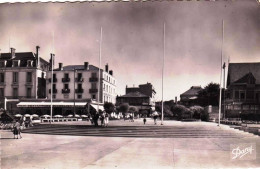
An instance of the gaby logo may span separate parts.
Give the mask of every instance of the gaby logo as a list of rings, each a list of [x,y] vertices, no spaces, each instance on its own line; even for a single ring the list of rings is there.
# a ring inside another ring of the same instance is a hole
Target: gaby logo
[[[256,145],[252,143],[242,143],[240,144],[232,144],[230,148],[231,158],[233,160],[251,160],[256,159]]]
[[[236,148],[232,150],[232,154],[234,155],[232,159],[241,158],[249,153],[250,154],[252,154],[253,149],[254,150],[252,145],[249,147],[247,147],[241,150],[239,146]]]

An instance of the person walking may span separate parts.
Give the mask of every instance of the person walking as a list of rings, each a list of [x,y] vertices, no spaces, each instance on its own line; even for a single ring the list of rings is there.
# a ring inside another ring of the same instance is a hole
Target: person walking
[[[146,116],[144,116],[143,120],[144,126],[146,122]]]
[[[109,122],[109,115],[106,111],[105,113],[105,127],[107,127]]]
[[[13,127],[14,140],[16,135],[18,140],[18,134],[20,136],[20,140],[22,138],[21,133],[21,128],[20,124],[18,120],[17,119]]]

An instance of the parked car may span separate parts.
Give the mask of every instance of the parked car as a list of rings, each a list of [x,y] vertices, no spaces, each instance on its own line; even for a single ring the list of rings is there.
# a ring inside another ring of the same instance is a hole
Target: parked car
[[[39,117],[34,117],[33,116],[32,121],[33,124],[37,124],[41,123],[41,121]]]

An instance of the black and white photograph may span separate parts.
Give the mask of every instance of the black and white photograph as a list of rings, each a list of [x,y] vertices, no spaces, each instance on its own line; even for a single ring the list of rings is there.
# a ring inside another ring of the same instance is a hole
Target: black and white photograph
[[[260,168],[260,0],[123,0],[51,1],[1,0],[0,7],[0,169],[202,169],[235,169]]]

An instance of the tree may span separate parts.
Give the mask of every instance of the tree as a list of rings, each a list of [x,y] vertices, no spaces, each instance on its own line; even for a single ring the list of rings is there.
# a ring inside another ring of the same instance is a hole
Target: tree
[[[181,120],[184,116],[186,114],[189,112],[189,109],[182,105],[176,105],[172,107],[171,110],[172,111],[174,116],[179,120]]]
[[[135,115],[138,111],[138,108],[134,106],[130,106],[129,109],[130,114],[131,113],[135,113]]]
[[[109,102],[105,102],[104,104],[104,108],[107,113],[112,114],[110,113],[114,112],[115,108],[114,104]]]
[[[208,84],[205,88],[200,91],[198,95],[198,99],[199,105],[204,106],[212,105],[213,106],[218,106],[219,100],[219,84],[215,83],[212,83],[212,82]]]
[[[129,104],[127,103],[123,103],[122,105],[121,103],[119,110],[124,114],[128,112],[129,108]]]

